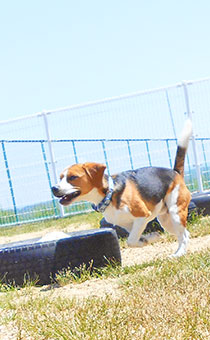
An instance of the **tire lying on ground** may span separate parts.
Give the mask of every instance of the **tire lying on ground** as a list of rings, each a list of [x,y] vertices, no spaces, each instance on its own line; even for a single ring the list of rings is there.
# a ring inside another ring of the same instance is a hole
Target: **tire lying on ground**
[[[196,209],[196,211],[200,216],[200,214],[204,216],[209,215],[210,215],[210,193],[208,192],[209,193],[193,195],[191,202],[195,205]]]
[[[110,228],[116,231],[118,238],[127,238],[129,234],[124,228],[117,225],[112,225],[114,224],[109,223],[103,218],[100,222],[100,228]],[[155,219],[153,220],[147,224],[147,226],[143,234],[143,235],[148,233],[157,232],[162,233],[165,231],[159,223],[157,219]]]
[[[0,246],[0,282],[13,283],[18,285],[22,285],[25,279],[38,280],[39,285],[49,284],[55,276],[57,272],[65,268],[73,269],[83,264],[89,266],[90,262],[93,262],[92,266],[96,268],[104,266],[113,261],[119,264],[121,263],[121,258],[120,249],[116,233],[113,229],[96,229],[92,230],[69,233],[56,240],[36,239],[23,241]]]

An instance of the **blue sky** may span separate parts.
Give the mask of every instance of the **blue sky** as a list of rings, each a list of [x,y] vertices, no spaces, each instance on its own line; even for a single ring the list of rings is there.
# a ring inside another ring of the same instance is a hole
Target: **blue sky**
[[[0,121],[33,114],[45,110],[50,110],[119,95],[176,84],[182,81],[210,77],[210,45],[209,41],[210,25],[210,0],[204,0],[100,0],[35,0],[9,0],[0,2],[0,39],[1,43],[0,64]],[[163,138],[174,137],[165,91],[144,98],[140,96],[128,102],[119,102],[82,109],[48,116],[48,121],[52,138],[56,139],[75,138]],[[12,177],[17,206],[49,200],[51,196],[40,144],[6,143],[6,150]],[[195,131],[201,137],[209,136],[209,129],[206,123],[210,110],[209,83],[189,88]],[[31,119],[12,124],[0,125],[0,139],[33,139],[46,138],[43,116],[38,119]],[[127,144],[120,145],[106,144],[111,173],[130,168]],[[175,88],[168,92],[176,129],[178,132],[185,118],[186,108],[182,88]],[[100,143],[92,146],[76,143],[79,161],[104,161],[103,149]],[[58,174],[63,167],[75,161],[72,145],[55,143],[54,150]],[[158,147],[150,142],[149,146],[153,165],[169,166],[168,154],[164,143]],[[5,165],[0,169],[2,193],[0,207],[12,206],[11,195]],[[131,146],[135,167],[150,165],[145,147],[134,142]],[[210,154],[209,143],[205,142],[206,154]],[[170,146],[173,155],[176,148],[174,144]],[[201,162],[205,163],[200,145]],[[0,152],[0,163],[3,164],[3,153]],[[190,150],[191,165],[195,163]]]
[[[206,0],[147,0],[100,0],[64,0],[60,1],[38,0],[34,1],[22,0],[1,1],[0,20],[1,52],[0,57],[0,92],[1,101],[0,120],[8,119],[39,112],[45,109],[55,109],[61,107],[128,93],[141,90],[169,85],[187,79],[196,79],[210,76],[210,46],[209,42],[210,24],[209,16],[210,10],[210,1]]]

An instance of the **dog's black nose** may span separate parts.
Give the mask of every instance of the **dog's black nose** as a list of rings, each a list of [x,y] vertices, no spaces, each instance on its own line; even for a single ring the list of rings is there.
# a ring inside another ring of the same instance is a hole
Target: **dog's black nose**
[[[56,196],[58,194],[59,190],[60,189],[56,186],[53,186],[51,189],[54,195]]]

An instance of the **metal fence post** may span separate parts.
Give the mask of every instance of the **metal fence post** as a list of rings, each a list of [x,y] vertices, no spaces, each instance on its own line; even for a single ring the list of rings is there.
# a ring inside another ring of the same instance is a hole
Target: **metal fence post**
[[[108,175],[110,176],[109,164],[108,161],[106,149],[105,144],[105,140],[101,140],[103,150],[105,162],[106,163],[107,171]]]
[[[166,98],[169,111],[171,121],[174,137],[176,139],[177,139],[175,126],[174,122],[173,115],[170,102],[169,97],[167,89],[165,92],[166,94]]]
[[[44,162],[47,175],[49,185],[50,191],[52,186],[52,185],[50,176],[48,164],[47,159],[44,143],[45,142],[41,141],[41,146],[42,154]],[[58,210],[57,208],[55,199],[53,194],[51,190],[51,195],[53,203],[54,213],[56,217],[57,215],[57,210]]]
[[[75,142],[73,139],[72,142],[73,150],[74,154],[75,162],[78,163],[78,159],[76,149]]]
[[[130,144],[129,140],[127,140],[127,144],[129,156],[129,158],[132,171],[134,169],[132,155]]]
[[[17,207],[15,197],[13,186],[12,179],[9,167],[8,160],[6,152],[5,145],[4,141],[1,142],[2,146],[3,156],[6,170],[7,176],[8,179],[10,192],[12,200],[14,213],[15,215],[15,219],[18,224],[19,221]]]
[[[199,193],[203,193],[203,186],[201,173],[200,166],[197,149],[196,144],[196,142],[194,132],[192,134],[191,140],[192,138],[192,145],[194,158],[196,171],[196,177],[197,177]],[[190,106],[188,90],[187,85],[189,84],[185,81],[182,82],[182,83],[184,91],[184,95],[186,107],[187,114],[188,116],[191,120],[192,122],[192,111],[190,110]]]
[[[58,182],[56,169],[55,162],[54,153],[53,151],[51,138],[50,133],[49,126],[47,118],[47,114],[48,114],[45,110],[44,112],[43,110],[42,115],[44,119],[44,122],[47,139],[49,151],[50,160],[52,168],[54,183],[56,183]],[[59,205],[60,215],[60,217],[64,217],[64,211],[63,206]]]
[[[169,140],[167,139],[166,138],[166,143],[168,154],[169,162],[171,169],[173,167],[172,162],[170,148],[169,144]]]
[[[148,156],[149,166],[152,166],[151,157],[150,153],[148,140],[145,141],[146,145],[147,155]]]

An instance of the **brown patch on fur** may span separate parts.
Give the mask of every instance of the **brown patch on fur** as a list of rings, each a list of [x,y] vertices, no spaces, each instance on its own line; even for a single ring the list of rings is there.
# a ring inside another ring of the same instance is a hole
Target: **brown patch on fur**
[[[177,202],[178,212],[178,216],[179,214],[181,224],[186,227],[188,211],[188,207],[191,199],[191,194],[186,185],[182,176],[183,175],[177,174],[173,181],[169,187],[168,191],[167,191],[166,195],[170,194],[174,188],[178,185],[179,185],[179,192]]]
[[[121,193],[117,193],[113,195],[112,202],[116,209],[121,209],[125,206],[128,206],[128,208],[131,214],[135,217],[148,217],[151,215],[151,211],[153,211],[155,207],[155,205],[151,202],[144,201],[134,183],[133,182],[128,180],[125,187],[124,191]],[[118,195],[121,195],[119,207],[118,206]]]
[[[168,189],[166,193],[166,196],[171,193],[176,186],[179,185],[183,183],[185,186],[185,183],[183,177],[179,174],[177,172],[177,174],[171,184],[170,184]]]
[[[92,184],[93,182],[94,187],[98,188],[102,188],[102,181],[105,169],[106,169],[106,166],[104,164],[96,163],[90,163],[86,162],[88,163],[84,163],[82,167],[88,175],[91,181]]]
[[[176,179],[176,176],[174,180],[171,184],[170,184],[167,191],[165,196],[166,196],[171,193],[176,185],[176,181],[175,183]]]
[[[181,224],[186,227],[188,211],[188,207],[191,199],[191,194],[183,180],[182,184],[181,182],[180,185],[180,187],[179,194],[177,202],[178,209],[178,213],[180,218]]]
[[[68,168],[67,173],[67,179],[69,183],[70,183],[81,191],[81,195],[87,194],[89,192],[94,188],[98,188],[99,192],[103,193],[103,182],[102,184],[104,171],[106,167],[104,164],[94,163],[85,163],[83,164],[76,164]],[[70,181],[71,176],[77,176],[77,178],[72,181]]]
[[[81,195],[87,194],[93,188],[92,185],[88,179],[88,177],[85,172],[78,163],[77,165],[74,165],[68,169],[67,176],[67,181],[71,184],[76,188],[77,188],[81,191]],[[77,178],[73,181],[71,181],[69,180],[71,176],[77,176]]]

